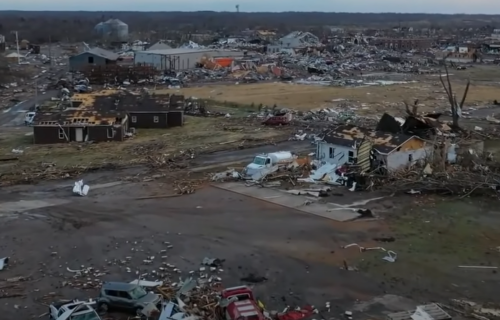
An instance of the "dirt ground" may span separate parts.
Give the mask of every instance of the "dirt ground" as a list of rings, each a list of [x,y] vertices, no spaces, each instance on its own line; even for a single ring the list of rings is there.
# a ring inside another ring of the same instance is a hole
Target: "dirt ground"
[[[26,277],[25,281],[9,283],[0,293],[6,318],[35,318],[47,310],[46,304],[58,299],[86,298],[95,297],[101,281],[132,281],[139,273],[156,280],[163,261],[181,269],[181,274],[164,275],[177,279],[198,268],[203,257],[225,258],[224,271],[219,274],[225,286],[240,285],[242,277],[252,274],[268,278],[267,282],[256,285],[254,289],[269,309],[281,309],[288,305],[303,305],[309,303],[322,307],[328,300],[332,305],[331,318],[340,315],[360,301],[369,301],[384,294],[401,295],[421,302],[438,301],[446,303],[450,298],[466,297],[472,300],[498,302],[494,292],[498,275],[495,270],[461,269],[459,265],[499,266],[500,258],[498,251],[499,211],[494,206],[497,202],[455,201],[424,197],[385,198],[371,207],[381,219],[361,220],[341,223],[299,212],[207,185],[193,194],[171,198],[142,200],[138,197],[172,193],[169,179],[137,183],[116,181],[141,174],[139,169],[87,174],[82,177],[92,187],[88,197],[75,197],[71,195],[72,180],[47,182],[34,186],[17,186],[0,189],[0,232],[2,239],[0,254],[11,258],[8,268],[0,272],[1,278]],[[356,248],[342,248],[351,242],[366,247],[381,246],[398,254],[396,263],[381,260],[385,252],[378,250],[360,251]],[[104,275],[78,277],[66,269],[79,269],[91,266]],[[338,188],[344,197],[334,196],[343,203],[367,197]],[[144,265],[143,260],[155,255],[154,264]],[[343,270],[344,261],[358,272]],[[381,242],[380,238],[395,237],[394,242]],[[383,317],[380,313],[370,313],[370,319]],[[408,307],[398,304],[393,311],[401,311]],[[18,297],[6,298],[1,296],[18,294]]]
[[[170,186],[165,182],[98,186],[124,174],[116,171],[110,176],[84,176],[93,189],[87,198],[71,197],[71,182],[57,182],[29,187],[14,187],[1,190],[0,231],[2,238],[0,255],[11,257],[8,269],[1,271],[1,278],[28,277],[26,281],[13,283],[3,294],[18,294],[22,297],[3,298],[3,315],[8,319],[37,317],[48,309],[42,304],[64,298],[87,298],[96,296],[95,281],[132,281],[136,275],[158,271],[163,262],[173,264],[183,271],[170,276],[175,280],[187,276],[189,271],[198,269],[204,256],[225,259],[223,271],[220,276],[226,286],[241,285],[240,278],[251,273],[268,278],[267,282],[256,285],[254,290],[269,308],[282,310],[286,305],[314,304],[320,307],[330,300],[335,314],[339,314],[358,299],[364,300],[382,293],[376,282],[358,273],[341,270],[335,257],[337,232],[343,229],[342,235],[357,238],[361,231],[339,228],[320,218],[290,211],[280,207],[207,186],[194,194],[175,198],[135,201],[136,197],[147,196],[162,190],[168,194]],[[76,277],[66,269],[79,269],[91,266],[105,275]],[[20,206],[34,207],[41,202],[55,206],[22,210]],[[152,265],[144,265],[143,260],[151,256],[157,256]],[[160,259],[160,250],[167,250],[168,259]],[[82,283],[87,283],[88,289],[82,289]],[[118,262],[131,257],[126,263]],[[137,172],[126,172],[133,175]]]
[[[340,104],[339,99],[348,100],[352,104],[357,106],[357,114],[389,111],[394,113],[399,108],[404,109],[403,101],[408,101],[412,103],[414,99],[419,99],[422,111],[433,111],[447,108],[447,98],[438,77],[415,78],[417,82],[404,84],[379,86],[345,87],[337,87],[297,84],[283,83],[267,83],[236,85],[215,85],[199,87],[185,88],[177,90],[162,90],[162,92],[175,92],[194,97],[224,102],[231,102],[244,105],[259,104],[270,106],[276,105],[280,107],[286,107],[298,110],[309,110],[313,109],[330,107]],[[491,105],[494,99],[500,99],[498,95],[498,85],[472,82],[466,102],[466,106],[473,106],[486,104]],[[457,96],[461,98],[464,88],[464,81],[455,81],[454,86]]]

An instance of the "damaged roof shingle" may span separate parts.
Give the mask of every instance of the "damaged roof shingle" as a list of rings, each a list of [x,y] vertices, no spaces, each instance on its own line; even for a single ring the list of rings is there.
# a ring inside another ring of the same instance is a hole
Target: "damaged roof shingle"
[[[393,133],[395,134],[400,133],[411,135],[416,135],[420,137],[424,137],[428,135],[430,130],[432,134],[438,134],[437,130],[442,133],[451,131],[451,127],[444,123],[438,120],[441,114],[428,114],[420,116],[418,115],[409,115],[403,123],[399,121],[394,117],[386,113],[384,113],[377,126],[376,130]]]
[[[386,133],[388,132],[375,131],[363,128],[352,126],[342,126],[326,132],[323,140],[328,143],[342,146],[355,148],[366,138],[372,141],[376,150],[381,153],[387,154],[393,151],[407,141],[413,138],[419,138],[417,137],[400,133],[398,134]]]

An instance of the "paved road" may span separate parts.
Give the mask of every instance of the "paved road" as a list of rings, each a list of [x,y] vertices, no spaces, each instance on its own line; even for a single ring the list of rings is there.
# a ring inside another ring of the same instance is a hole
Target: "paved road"
[[[4,110],[0,110],[0,126],[8,127],[19,126],[24,125],[24,120],[25,114],[30,108],[35,106],[36,103],[41,103],[52,98],[57,96],[58,92],[57,90],[55,91],[48,91],[43,95],[39,95],[38,98],[32,97],[19,103],[12,107]]]
[[[246,149],[241,150],[223,151],[213,153],[200,156],[194,162],[195,165],[211,165],[219,163],[245,161],[251,161],[255,155],[262,153],[266,153],[278,151],[305,152],[315,152],[316,146],[309,141],[287,141],[273,145],[269,145]]]

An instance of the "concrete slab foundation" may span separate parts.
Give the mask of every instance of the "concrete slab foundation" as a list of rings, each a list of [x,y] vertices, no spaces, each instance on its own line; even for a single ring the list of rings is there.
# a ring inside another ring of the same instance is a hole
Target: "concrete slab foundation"
[[[212,186],[222,189],[238,193],[247,196],[300,211],[306,213],[312,214],[337,221],[343,222],[353,220],[361,216],[359,215],[356,208],[340,208],[337,206],[315,202],[318,198],[293,195],[280,190],[268,188],[264,188],[257,186],[247,186],[243,183],[239,182],[230,182],[228,183],[215,184]],[[310,200],[313,202],[306,205],[306,200]]]

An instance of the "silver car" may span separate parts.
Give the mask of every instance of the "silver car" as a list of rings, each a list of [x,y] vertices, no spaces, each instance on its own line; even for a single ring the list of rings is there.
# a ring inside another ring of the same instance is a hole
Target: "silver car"
[[[148,292],[142,287],[135,284],[118,282],[105,282],[102,287],[97,301],[98,310],[105,311],[112,309],[124,310],[139,314],[143,308],[150,304],[157,306],[161,305],[162,300],[161,296],[152,292]]]

